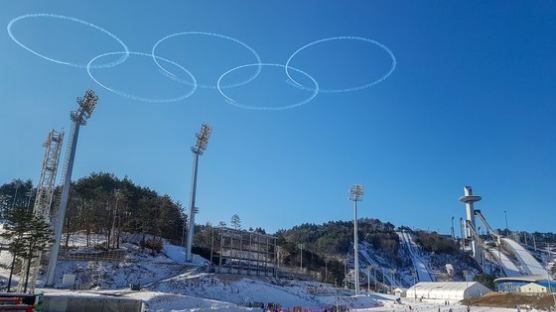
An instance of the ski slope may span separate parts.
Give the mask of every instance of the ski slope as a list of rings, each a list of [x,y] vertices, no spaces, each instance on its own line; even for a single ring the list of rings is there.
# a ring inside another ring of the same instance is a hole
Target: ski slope
[[[432,277],[426,265],[424,260],[418,255],[417,248],[411,237],[409,233],[403,231],[401,232],[396,232],[402,241],[403,245],[407,248],[412,259],[413,264],[416,272],[417,272],[417,277],[420,282],[427,281],[433,281]]]
[[[505,275],[509,277],[522,275],[522,274],[519,269],[508,257],[508,256],[496,248],[487,248],[487,250],[494,258],[500,265]]]
[[[501,238],[501,239],[518,260],[523,272],[531,275],[539,275],[546,276],[548,275],[547,271],[527,250],[518,243],[511,239],[507,238]]]

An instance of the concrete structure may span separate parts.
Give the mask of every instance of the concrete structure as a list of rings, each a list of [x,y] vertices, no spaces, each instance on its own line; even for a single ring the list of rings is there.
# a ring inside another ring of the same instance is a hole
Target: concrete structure
[[[474,203],[480,201],[482,197],[475,195],[473,195],[471,186],[464,186],[464,196],[460,197],[459,201],[465,204],[466,214],[466,221],[464,235],[465,233],[464,241],[470,241],[472,254],[476,261],[480,263],[482,262],[482,253],[481,246],[478,245],[474,238],[472,231],[476,228],[475,215]]]
[[[530,283],[522,286],[519,289],[521,293],[534,294],[538,294],[547,293],[548,291],[548,287],[535,283]]]
[[[480,297],[492,291],[478,282],[420,282],[408,289],[406,293],[406,297],[412,299],[433,302],[443,302],[447,301],[451,303],[455,303],[468,298]]]

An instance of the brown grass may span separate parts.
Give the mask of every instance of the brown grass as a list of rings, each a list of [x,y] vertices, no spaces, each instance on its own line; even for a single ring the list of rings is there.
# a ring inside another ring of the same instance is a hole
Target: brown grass
[[[461,302],[466,305],[496,307],[514,308],[517,306],[529,306],[536,309],[548,310],[555,307],[553,296],[548,294],[531,295],[511,293],[490,293],[482,297],[467,299]]]

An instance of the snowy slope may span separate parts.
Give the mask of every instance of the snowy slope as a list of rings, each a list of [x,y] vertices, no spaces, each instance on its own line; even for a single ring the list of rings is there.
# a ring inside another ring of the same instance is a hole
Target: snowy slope
[[[506,276],[517,276],[522,275],[522,274],[519,269],[508,257],[508,256],[496,248],[488,248],[487,250],[490,254],[501,267],[501,268]]]
[[[519,244],[513,240],[508,238],[500,238],[512,252],[516,257],[520,263],[523,270],[526,270],[528,274],[535,275],[541,275],[545,276],[548,275],[546,270],[526,249]]]
[[[417,273],[418,281],[434,281],[425,262],[418,253],[418,248],[412,238],[410,234],[404,231],[397,233],[400,238],[403,245],[408,250],[413,262],[414,268]]]

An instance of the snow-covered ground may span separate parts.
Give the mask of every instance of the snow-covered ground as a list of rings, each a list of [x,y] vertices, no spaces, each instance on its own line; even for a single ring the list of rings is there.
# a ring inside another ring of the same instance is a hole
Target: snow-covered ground
[[[279,280],[267,277],[244,276],[210,273],[208,261],[195,254],[193,264],[184,264],[185,255],[183,248],[165,242],[162,252],[153,256],[150,251],[141,249],[133,238],[129,238],[120,246],[128,252],[122,261],[60,261],[56,271],[56,279],[59,286],[64,273],[76,274],[78,290],[42,289],[46,296],[92,296],[127,297],[143,301],[148,311],[260,311],[260,309],[248,307],[257,304],[277,303],[285,308],[300,307],[314,311],[320,311],[324,308],[334,306],[344,306],[356,311],[408,311],[410,304],[415,311],[447,312],[450,307],[412,302],[397,304],[394,296],[377,294],[353,296],[353,291],[318,282],[291,280]],[[384,260],[373,254],[369,248],[363,248],[367,260],[381,265]],[[0,263],[9,264],[11,260],[11,254],[3,251],[0,255]],[[505,312],[505,309],[479,308],[472,308],[472,311],[480,312],[484,311]],[[131,291],[128,287],[130,283],[141,283],[143,291]],[[463,306],[452,306],[452,312],[461,312],[465,310]],[[6,278],[9,271],[4,267],[0,272],[0,276]],[[83,246],[79,247],[76,240],[73,245],[80,249],[87,249]]]
[[[514,254],[521,265],[523,270],[525,270],[528,274],[545,276],[548,275],[546,270],[525,248],[515,241],[509,238],[502,238],[501,240],[505,243]]]
[[[352,311],[365,312],[363,311],[376,312],[425,312],[450,312],[448,311],[457,312],[467,312],[467,307],[459,304],[443,305],[445,304],[436,304],[416,302],[411,300],[402,300],[401,304],[392,301],[390,302],[384,302],[384,305],[380,307],[360,309],[352,309]],[[515,309],[484,307],[477,307],[473,306],[469,308],[471,312],[515,312]]]

